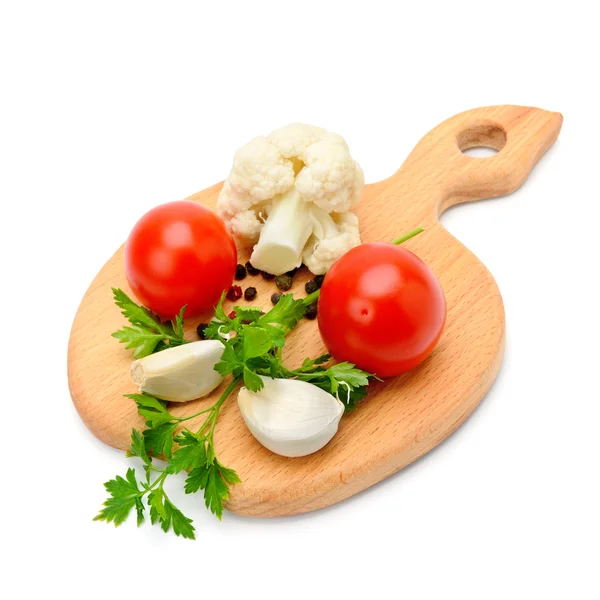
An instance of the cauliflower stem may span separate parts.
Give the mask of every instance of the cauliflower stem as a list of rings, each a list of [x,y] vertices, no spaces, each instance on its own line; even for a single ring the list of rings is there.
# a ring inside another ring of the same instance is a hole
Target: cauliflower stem
[[[310,210],[307,202],[302,199],[296,188],[292,188],[274,200],[270,209],[267,220],[262,229],[258,243],[254,248],[250,261],[254,267],[267,272],[279,275],[300,266],[302,259],[302,252],[312,232],[313,228]]]

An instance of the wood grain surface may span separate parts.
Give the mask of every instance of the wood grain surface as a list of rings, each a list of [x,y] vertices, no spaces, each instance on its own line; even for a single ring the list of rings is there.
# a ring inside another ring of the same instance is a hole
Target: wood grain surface
[[[563,117],[557,113],[521,106],[497,106],[471,110],[452,117],[432,130],[419,142],[400,169],[388,179],[366,186],[356,211],[360,219],[363,241],[388,241],[421,225],[427,230],[404,245],[428,263],[440,280],[447,298],[448,316],[444,335],[431,357],[411,373],[375,384],[360,408],[342,419],[338,434],[322,451],[307,457],[290,459],[278,456],[261,447],[247,430],[234,397],[223,406],[215,438],[219,461],[237,471],[244,483],[233,487],[227,507],[236,513],[259,516],[279,516],[306,512],[334,504],[393,474],[432,449],[460,426],[482,399],[499,371],[504,349],[505,324],[502,297],[492,276],[477,258],[439,224],[440,213],[457,203],[509,194],[521,186],[538,160],[559,135]],[[68,353],[68,374],[71,397],[82,419],[95,436],[115,448],[128,449],[132,427],[144,429],[133,402],[122,396],[136,391],[128,373],[133,356],[109,334],[125,324],[112,299],[111,285],[131,293],[124,276],[122,246],[100,271],[83,298],[72,327]],[[289,336],[284,357],[289,366],[325,351],[315,321],[304,321]],[[274,284],[251,276],[242,283],[259,289],[255,305],[268,307]],[[189,414],[214,401],[222,387],[205,399],[170,407],[175,415]],[[190,197],[214,209],[221,183]],[[500,151],[490,158],[473,158],[460,152],[473,146],[488,146]],[[209,314],[186,323],[187,339],[196,339],[196,323],[209,319]],[[303,296],[306,276],[296,277],[292,291]],[[239,262],[246,262],[250,251],[239,248]],[[191,429],[196,421],[186,423]]]

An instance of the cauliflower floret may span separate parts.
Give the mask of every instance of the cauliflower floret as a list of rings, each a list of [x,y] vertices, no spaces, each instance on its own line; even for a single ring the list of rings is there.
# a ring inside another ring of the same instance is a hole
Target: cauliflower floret
[[[239,239],[245,243],[252,244],[257,242],[262,228],[264,224],[265,210],[263,215],[264,204],[256,203],[250,195],[243,195],[236,191],[231,185],[229,181],[225,181],[217,203],[217,211],[220,217],[224,219],[230,231]]]
[[[276,146],[284,157],[302,159],[304,153],[308,147],[318,142],[328,135],[327,131],[319,127],[298,123],[294,123],[276,130],[267,136],[267,140]]]
[[[340,255],[360,242],[356,216],[346,213],[358,200],[364,185],[364,177],[361,167],[352,159],[347,145],[342,137],[317,127],[296,123],[274,131],[267,137],[256,137],[236,152],[231,171],[222,189],[217,204],[217,211],[235,236],[248,244],[257,242],[251,260],[254,266],[265,271],[278,275],[299,266],[305,253],[305,262],[315,274],[323,274]]]
[[[239,239],[249,244],[257,242],[264,224],[253,210],[249,210],[236,214],[229,222],[229,228],[234,235]]]
[[[314,275],[325,274],[333,263],[347,251],[361,243],[357,216],[352,213],[339,213],[330,215],[313,209],[313,214],[318,223],[314,228],[313,232],[303,252],[303,262]]]
[[[329,211],[342,212],[348,211],[358,200],[364,186],[364,175],[361,167],[352,158],[345,142],[340,136],[334,135],[329,136],[307,148],[303,156],[303,161],[306,165],[297,176],[295,184],[302,197],[308,200],[312,200],[316,205]]]
[[[255,138],[236,152],[232,169],[229,175],[228,180],[232,187],[240,194],[246,194],[258,202],[268,200],[279,194],[283,193],[292,187],[294,183],[294,170],[292,162],[283,157],[276,147],[261,136]]]

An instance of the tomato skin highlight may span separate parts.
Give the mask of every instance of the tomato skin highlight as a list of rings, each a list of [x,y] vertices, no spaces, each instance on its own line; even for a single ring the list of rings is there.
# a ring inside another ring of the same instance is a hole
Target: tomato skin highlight
[[[237,263],[237,252],[234,240],[221,219],[207,208],[195,202],[185,200],[167,203],[156,207],[144,214],[134,226],[126,242],[124,251],[125,273],[131,289],[140,302],[164,318],[172,318],[186,304],[185,317],[193,317],[216,306],[222,292],[230,287]]]
[[[391,377],[405,372],[419,365],[434,349],[442,333],[446,318],[446,303],[441,284],[429,267],[418,257],[406,249],[387,243],[367,243],[353,248],[334,263],[324,280],[319,300],[318,322],[321,335],[329,353],[339,361],[347,361],[381,377]]]

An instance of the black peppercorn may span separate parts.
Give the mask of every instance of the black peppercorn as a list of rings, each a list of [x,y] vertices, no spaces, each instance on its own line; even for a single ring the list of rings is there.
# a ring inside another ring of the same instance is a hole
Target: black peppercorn
[[[201,323],[196,327],[197,334],[200,339],[206,339],[204,333],[204,332],[209,325],[206,323]]]
[[[310,320],[314,320],[317,316],[318,309],[318,305],[316,301],[308,306],[304,315],[305,318]]]
[[[245,300],[250,301],[257,297],[257,291],[255,287],[249,287],[244,291],[244,296]]]
[[[227,299],[231,301],[234,301],[242,297],[242,290],[240,286],[233,285],[235,286],[231,286],[226,295]]]
[[[301,267],[297,267],[293,269],[287,272],[286,271],[286,275],[291,276],[289,277],[294,277],[294,276],[299,269]]]
[[[273,274],[268,273],[264,271],[261,271],[261,276],[262,274],[263,279],[267,280],[271,280],[275,278],[276,276]]]
[[[315,276],[314,280],[318,287],[319,288],[321,288],[322,285],[325,277],[324,275],[318,275],[316,276]]]
[[[271,295],[271,301],[273,305],[276,305],[279,301],[282,295],[281,293],[276,292]]]
[[[259,274],[260,272],[260,270],[255,268],[249,261],[247,262],[246,262],[245,266],[248,273],[253,276]]]
[[[277,277],[275,284],[276,283],[277,288],[283,291],[288,291],[292,286],[292,280],[291,276],[287,275],[281,275]]]
[[[241,264],[237,264],[235,274],[235,279],[238,280],[243,280],[247,275],[246,267],[245,266]]]
[[[315,281],[313,280],[309,280],[305,285],[305,290],[307,294],[310,294],[316,291],[319,287]]]

